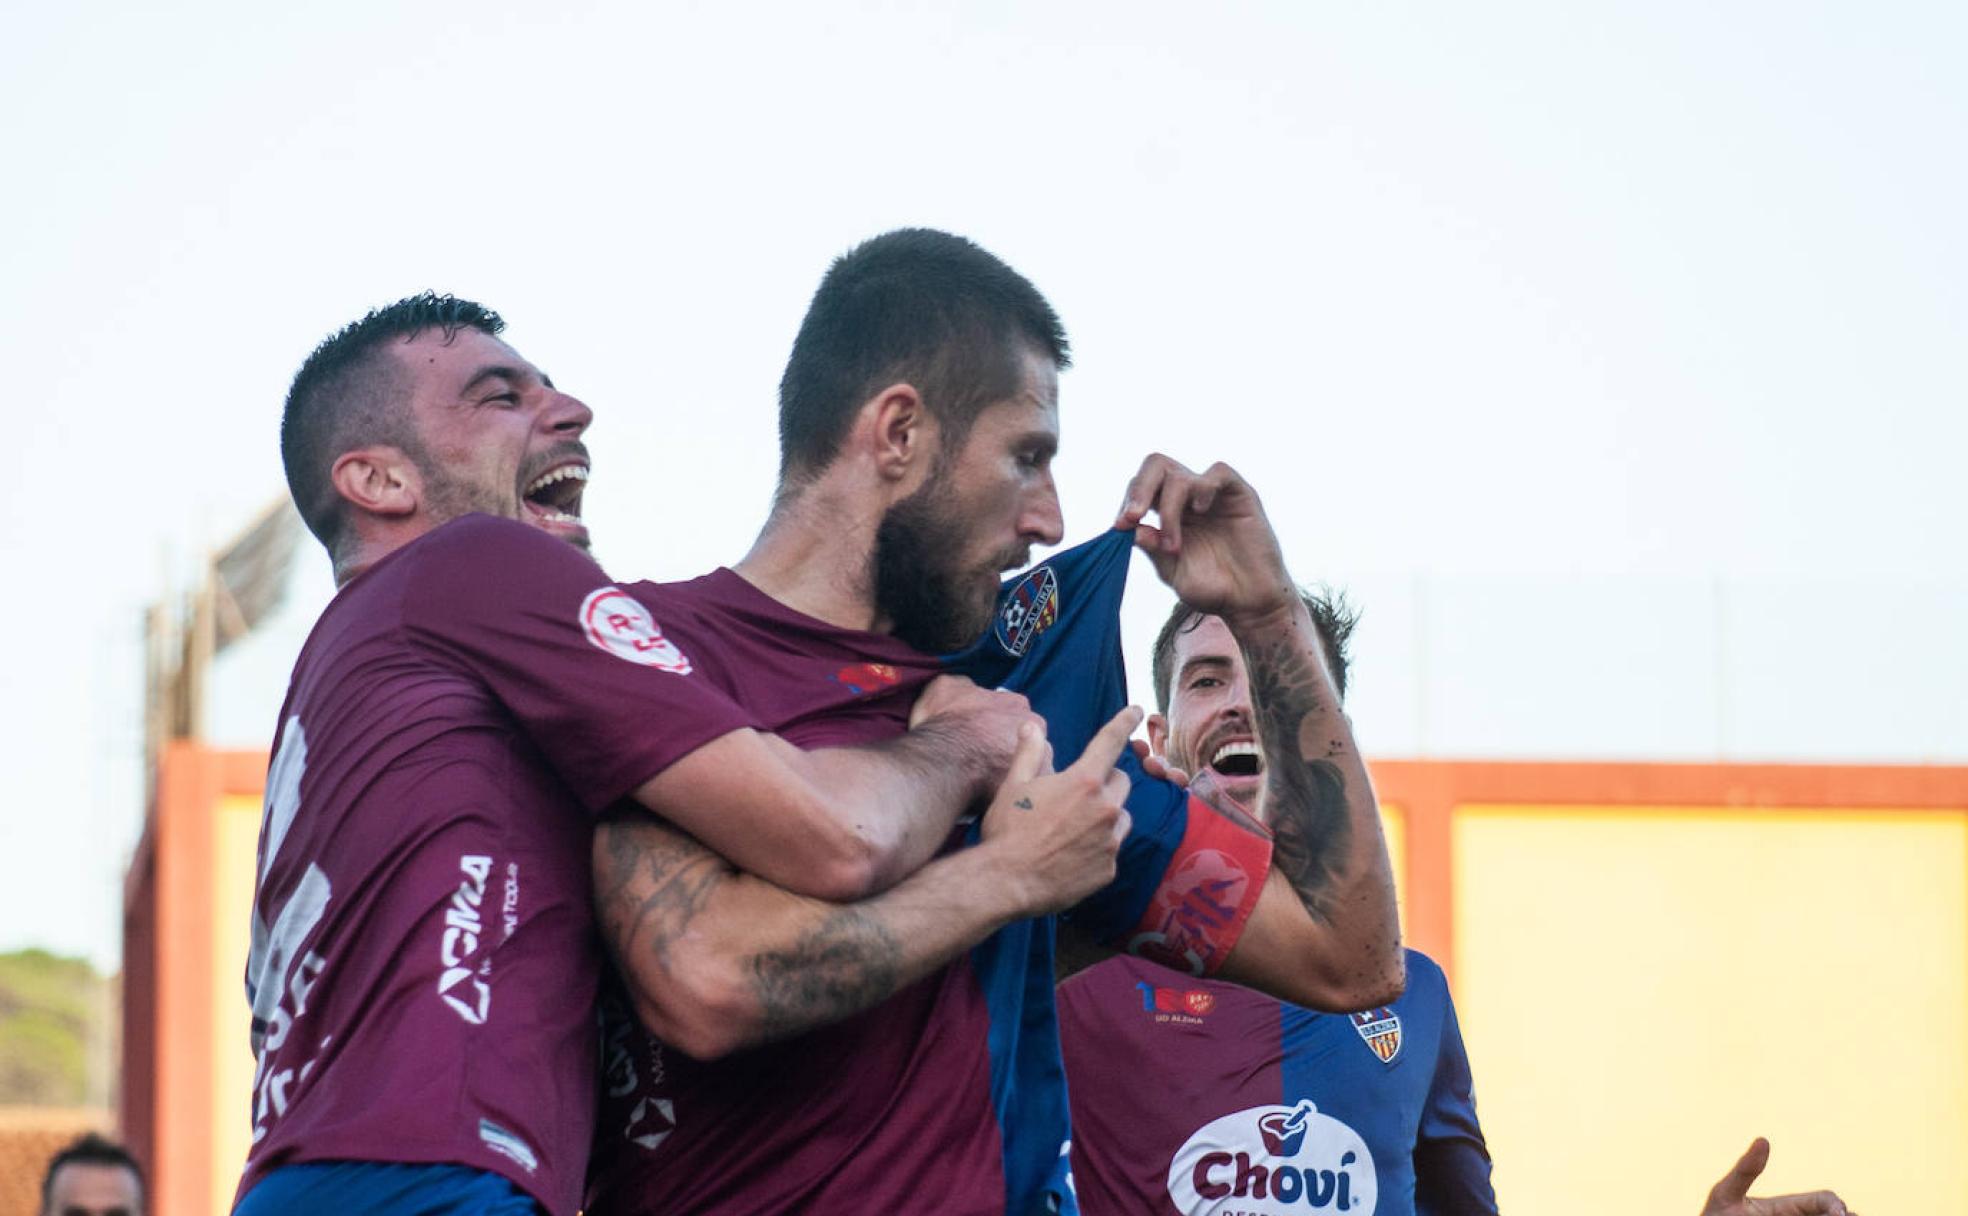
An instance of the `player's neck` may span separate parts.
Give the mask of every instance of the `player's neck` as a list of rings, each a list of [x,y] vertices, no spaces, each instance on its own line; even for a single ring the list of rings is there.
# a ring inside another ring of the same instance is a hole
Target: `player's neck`
[[[351,534],[333,557],[334,579],[338,590],[402,547],[433,529],[426,520],[410,525],[356,521],[350,524]]]
[[[834,493],[823,480],[790,495],[782,495],[748,554],[732,569],[759,590],[798,612],[842,628],[883,632],[888,628],[875,606],[871,556],[881,515],[880,505],[859,496]]]

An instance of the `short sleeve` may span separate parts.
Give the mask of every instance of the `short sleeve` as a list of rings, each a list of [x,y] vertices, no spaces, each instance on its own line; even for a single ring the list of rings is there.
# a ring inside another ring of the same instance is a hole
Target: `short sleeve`
[[[1438,993],[1442,1011],[1442,1025],[1435,1072],[1421,1120],[1414,1157],[1417,1210],[1423,1216],[1460,1216],[1464,1213],[1495,1215],[1497,1208],[1491,1177],[1491,1160],[1476,1114],[1471,1071],[1446,981],[1434,963],[1410,951],[1409,970]]]
[[[1219,813],[1171,782],[1147,775],[1132,752],[1123,752],[1119,766],[1132,782],[1126,805],[1133,823],[1118,857],[1116,880],[1073,910],[1068,919],[1097,940],[1191,975],[1210,975],[1220,969],[1254,911],[1269,868],[1272,845],[1269,836]]]
[[[686,650],[668,635],[649,608],[611,583],[600,567],[576,548],[517,522],[476,515],[447,525],[401,556],[420,563],[409,582],[404,605],[404,627],[421,644],[469,670],[508,711],[566,784],[592,812],[604,808],[701,746],[725,734],[755,725],[749,715],[694,670]]]

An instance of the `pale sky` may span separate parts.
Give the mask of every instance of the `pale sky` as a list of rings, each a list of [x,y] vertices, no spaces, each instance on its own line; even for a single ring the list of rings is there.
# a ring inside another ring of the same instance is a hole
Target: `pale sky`
[[[1968,9],[1946,4],[1177,5],[1134,2],[1060,5],[518,5],[10,5],[0,28],[0,310],[17,462],[6,482],[0,625],[16,646],[0,727],[10,804],[0,822],[0,949],[33,943],[115,964],[122,876],[136,832],[140,607],[281,490],[276,419],[288,378],[317,339],[370,307],[427,287],[473,296],[506,313],[512,343],[598,411],[588,512],[600,555],[619,577],[687,577],[742,554],[762,517],[773,479],[773,389],[801,311],[832,255],[904,223],[964,232],[1030,276],[1066,319],[1079,365],[1062,380],[1062,488],[1070,540],[1104,528],[1144,451],[1235,463],[1262,492],[1300,579],[1347,585],[1365,608],[1352,710],[1369,755],[1968,761],[1967,519],[1968,185]],[[294,611],[218,673],[213,733],[226,743],[264,743],[293,653],[326,592],[326,560],[310,549]],[[1143,567],[1127,615],[1137,654],[1168,602]]]

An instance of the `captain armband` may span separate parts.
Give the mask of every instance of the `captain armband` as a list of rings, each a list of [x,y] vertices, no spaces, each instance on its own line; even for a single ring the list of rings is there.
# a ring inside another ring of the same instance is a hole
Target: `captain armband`
[[[1270,866],[1273,844],[1270,837],[1217,812],[1191,795],[1185,832],[1139,922],[1123,941],[1126,951],[1171,969],[1202,977],[1219,971],[1239,939],[1259,899]]]

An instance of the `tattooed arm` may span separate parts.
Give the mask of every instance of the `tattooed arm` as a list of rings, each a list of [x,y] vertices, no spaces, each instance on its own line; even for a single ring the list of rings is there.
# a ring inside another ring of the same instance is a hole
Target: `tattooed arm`
[[[1222,463],[1198,475],[1159,455],[1149,457],[1128,490],[1120,524],[1137,527],[1137,542],[1185,604],[1223,619],[1242,652],[1265,774],[1258,813],[1273,835],[1273,861],[1256,908],[1220,974],[1298,1004],[1329,1010],[1354,1010],[1390,1001],[1403,990],[1404,968],[1391,872],[1371,784],[1310,617],[1299,598],[1255,491]],[[1158,528],[1140,522],[1150,508],[1157,512]]]
[[[688,1056],[711,1058],[843,1018],[867,1008],[943,965],[1010,921],[1067,907],[1113,878],[1115,849],[1127,832],[1126,781],[1112,765],[1140,713],[1129,709],[1105,726],[1077,763],[1062,773],[1049,773],[1049,750],[1037,726],[1024,727],[1008,778],[984,817],[981,842],[931,862],[882,895],[843,905],[797,896],[738,870],[691,838],[650,817],[632,813],[603,821],[592,850],[602,931],[642,1022],[655,1034]]]
[[[1288,615],[1229,623],[1247,667],[1265,774],[1258,812],[1273,833],[1273,864],[1255,912],[1220,974],[1308,1007],[1348,1011],[1390,1002],[1401,994],[1405,971],[1389,861],[1370,779],[1337,696],[1310,616],[1294,594]]]

